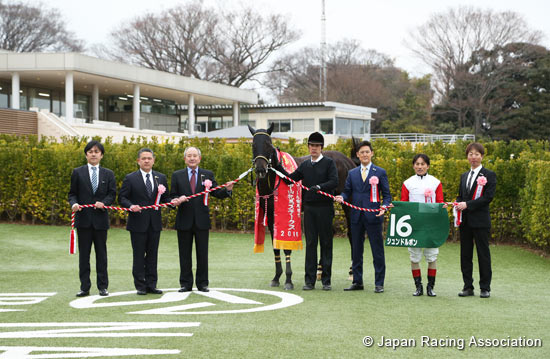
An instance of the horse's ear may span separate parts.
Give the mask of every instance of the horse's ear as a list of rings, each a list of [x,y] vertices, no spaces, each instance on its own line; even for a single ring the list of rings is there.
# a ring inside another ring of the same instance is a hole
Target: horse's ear
[[[267,130],[267,132],[270,136],[274,128],[274,123],[273,121]]]
[[[251,134],[254,135],[256,131],[255,132],[254,128],[251,127],[249,123],[248,126],[248,127]]]

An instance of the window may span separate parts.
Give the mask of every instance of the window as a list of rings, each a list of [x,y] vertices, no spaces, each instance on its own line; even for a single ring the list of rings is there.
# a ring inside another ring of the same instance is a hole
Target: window
[[[268,120],[268,126],[270,126],[272,122],[274,124],[274,128],[273,132],[290,132],[291,130],[291,121],[289,120]]]
[[[321,119],[319,120],[320,124],[320,131],[325,134],[333,134],[333,120],[332,118],[328,118],[326,119]]]
[[[353,135],[355,136],[369,134],[370,132],[370,121],[368,120],[353,119],[341,118],[336,118],[336,134],[343,136],[349,136]]]
[[[314,119],[293,119],[292,122],[292,132],[312,132],[314,129]]]

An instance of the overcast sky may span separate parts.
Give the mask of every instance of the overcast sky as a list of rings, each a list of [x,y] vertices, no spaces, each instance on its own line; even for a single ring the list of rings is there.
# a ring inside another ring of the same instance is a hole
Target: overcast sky
[[[408,33],[425,22],[432,13],[444,11],[450,7],[461,5],[471,5],[484,9],[511,10],[523,15],[532,29],[542,31],[545,36],[543,45],[550,48],[550,1],[540,0],[460,0],[326,0],[327,36],[328,43],[334,43],[343,38],[359,39],[365,49],[373,49],[389,55],[395,59],[396,65],[408,71],[414,76],[420,76],[430,71],[414,57],[405,45]],[[88,1],[66,0],[47,0],[45,3],[60,10],[68,22],[68,28],[89,45],[106,42],[110,31],[119,24],[146,12],[155,12],[170,8],[186,1],[170,0],[92,0]],[[293,25],[302,32],[302,38],[289,50],[307,46],[318,46],[320,39],[321,0],[204,0],[208,4],[225,4],[222,6],[235,7],[240,3],[251,4],[260,11],[287,14]]]

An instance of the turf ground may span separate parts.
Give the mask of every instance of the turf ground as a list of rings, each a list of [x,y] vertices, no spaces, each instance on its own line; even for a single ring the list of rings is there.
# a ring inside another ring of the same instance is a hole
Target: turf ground
[[[159,288],[165,289],[165,295],[135,296],[131,271],[131,247],[128,233],[122,229],[110,229],[108,242],[110,297],[77,302],[74,294],[79,290],[77,256],[68,254],[68,227],[0,224],[0,358],[39,358],[84,357],[95,348],[111,348],[169,350],[176,354],[129,354],[113,349],[95,355],[102,358],[314,358],[417,357],[550,358],[550,261],[520,248],[508,246],[492,246],[493,278],[491,298],[481,299],[476,285],[476,297],[460,298],[456,295],[462,286],[459,264],[459,245],[447,242],[440,250],[435,298],[410,296],[414,289],[406,248],[386,248],[387,273],[384,294],[374,294],[370,247],[366,244],[365,261],[365,291],[345,292],[350,252],[347,238],[335,238],[332,283],[333,291],[320,291],[320,285],[313,291],[303,291],[304,250],[292,253],[295,289],[291,291],[268,287],[274,271],[273,255],[269,244],[265,254],[252,254],[252,234],[210,233],[210,288],[246,289],[213,291],[211,298],[193,292],[187,297],[177,294],[179,267],[176,232],[169,230],[162,232],[159,254]],[[146,323],[144,328],[120,328],[104,329],[86,329],[97,323]],[[247,311],[285,303],[289,306],[273,310]],[[374,343],[369,348],[363,344],[365,336],[371,336]],[[43,328],[44,323],[57,323],[55,328]],[[531,340],[540,339],[541,344],[529,347]],[[36,347],[31,354],[25,354],[31,350],[20,347]],[[91,295],[97,295],[97,289],[93,285]],[[478,279],[476,262],[473,278]],[[421,269],[425,278],[426,267],[424,262]],[[379,345],[382,339],[390,340],[383,346]],[[392,349],[397,342],[403,346]],[[96,270],[92,270],[93,284]],[[268,291],[285,296],[281,298]]]

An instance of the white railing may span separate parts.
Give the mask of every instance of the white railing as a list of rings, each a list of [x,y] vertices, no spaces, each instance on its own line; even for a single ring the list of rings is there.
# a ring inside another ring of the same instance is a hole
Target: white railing
[[[475,135],[469,134],[434,134],[412,133],[387,133],[383,134],[370,134],[370,139],[372,140],[382,138],[384,138],[391,142],[412,142],[429,143],[437,141],[441,141],[445,143],[453,143],[460,140],[467,141],[475,141]]]

